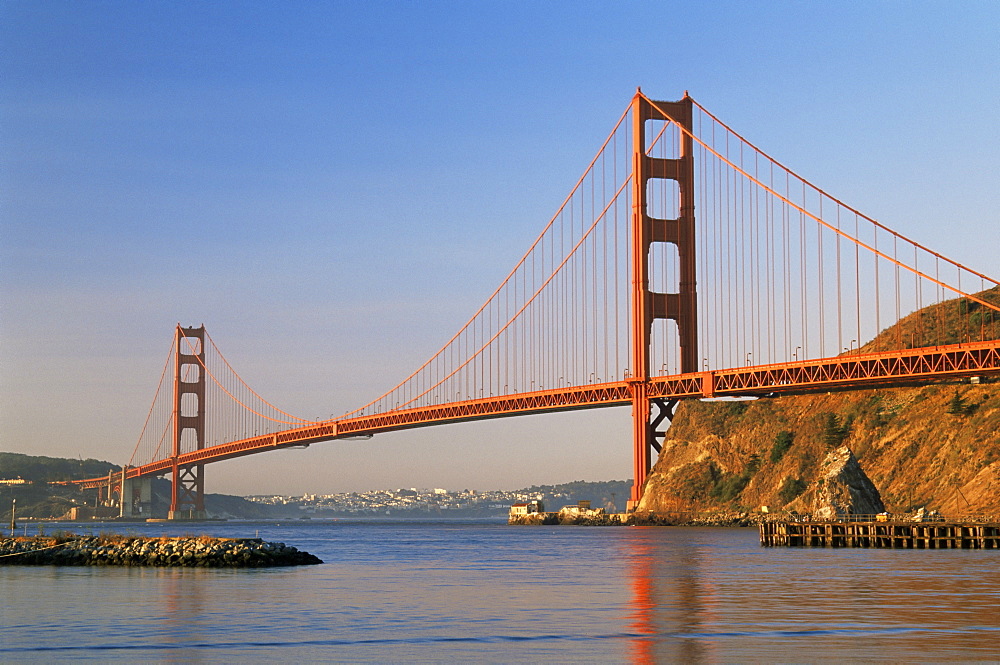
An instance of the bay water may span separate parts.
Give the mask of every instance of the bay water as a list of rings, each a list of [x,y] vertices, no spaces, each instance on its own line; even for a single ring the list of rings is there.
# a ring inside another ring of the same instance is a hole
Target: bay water
[[[665,527],[514,527],[490,521],[337,521],[326,522],[97,525],[73,524],[43,527],[92,534],[254,536],[291,545],[321,557],[323,565],[272,569],[219,569],[0,566],[0,662],[48,662],[67,660],[162,662],[355,662],[638,663],[677,662],[1000,661],[1000,550],[893,550],[760,547],[756,529]]]

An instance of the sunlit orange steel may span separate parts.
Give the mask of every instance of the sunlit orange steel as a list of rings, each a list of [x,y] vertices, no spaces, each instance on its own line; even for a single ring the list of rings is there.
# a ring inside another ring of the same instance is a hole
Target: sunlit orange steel
[[[651,328],[655,319],[669,319],[676,322],[680,349],[680,368],[682,372],[696,372],[698,364],[694,181],[691,122],[692,118],[692,101],[689,96],[678,102],[651,102],[638,90],[632,101],[633,130],[632,207],[632,263],[631,320],[633,380],[629,383],[633,410],[633,486],[628,506],[632,508],[639,503],[651,465],[652,449],[658,449],[656,428],[650,423],[649,366]],[[649,258],[651,245],[655,242],[670,243],[677,247],[679,278],[679,293],[658,293],[650,290]],[[646,124],[650,120],[666,121],[687,129],[680,143],[680,153],[676,159],[653,158],[647,153]],[[679,206],[676,219],[658,219],[651,216],[647,203],[647,185],[651,179],[668,179],[678,182]]]
[[[1000,376],[1000,340],[986,342],[914,349],[896,352],[858,354],[792,363],[729,369],[649,378],[648,397],[662,399],[740,397],[770,397],[826,391],[912,385],[961,379],[973,376]],[[188,468],[275,449],[304,446],[319,442],[435,425],[523,415],[625,405],[632,402],[634,380],[599,385],[524,393],[515,396],[495,397],[462,401],[449,404],[340,419],[208,447],[126,470],[126,478],[166,474],[176,468]],[[84,487],[107,486],[108,476],[75,482]]]

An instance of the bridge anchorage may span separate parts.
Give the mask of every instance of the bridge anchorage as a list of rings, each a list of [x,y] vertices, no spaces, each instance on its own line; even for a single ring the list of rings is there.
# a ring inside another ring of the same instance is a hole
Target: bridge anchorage
[[[627,507],[639,508],[654,456],[661,451],[675,407],[684,399],[759,397],[960,380],[1000,375],[1000,283],[916,243],[836,199],[765,154],[686,95],[676,102],[653,101],[638,90],[592,161],[524,256],[470,320],[432,357],[384,395],[338,418],[314,420],[293,416],[262,399],[235,373],[204,328],[178,328],[145,425],[125,470],[110,477],[80,481],[86,487],[109,487],[137,510],[143,506],[143,478],[171,475],[171,519],[204,518],[205,465],[234,457],[340,439],[364,438],[382,432],[456,422],[616,406],[631,406],[634,483]]]

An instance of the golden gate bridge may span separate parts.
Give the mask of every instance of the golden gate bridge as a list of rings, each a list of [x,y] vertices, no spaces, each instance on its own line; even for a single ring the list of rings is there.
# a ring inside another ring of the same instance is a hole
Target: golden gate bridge
[[[141,496],[136,480],[172,475],[171,518],[204,516],[205,465],[239,456],[402,429],[538,413],[628,405],[632,406],[634,481],[629,507],[636,506],[677,402],[684,399],[754,397],[947,381],[1000,373],[1000,282],[943,256],[872,219],[799,176],[742,137],[686,94],[675,102],[653,101],[638,90],[591,162],[524,256],[468,322],[419,368],[381,396],[340,417],[323,420],[296,417],[270,404],[239,377],[204,328],[178,327],[145,424],[130,459],[119,474],[76,482],[120,495],[123,509]],[[955,307],[935,307],[937,315],[911,314],[953,299]]]

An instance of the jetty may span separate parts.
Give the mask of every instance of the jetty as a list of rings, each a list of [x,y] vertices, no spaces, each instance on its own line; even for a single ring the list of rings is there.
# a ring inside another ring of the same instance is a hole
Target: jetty
[[[902,518],[896,520],[882,516],[838,521],[775,520],[762,522],[759,526],[761,546],[919,549],[1000,549],[1000,519],[948,521],[915,521]]]
[[[203,536],[169,537],[155,538],[108,535],[100,536],[78,536],[71,533],[48,536],[0,538],[0,565],[117,566],[198,567],[253,568],[318,564],[322,562],[318,557],[282,543],[266,542],[258,538],[218,538]]]

